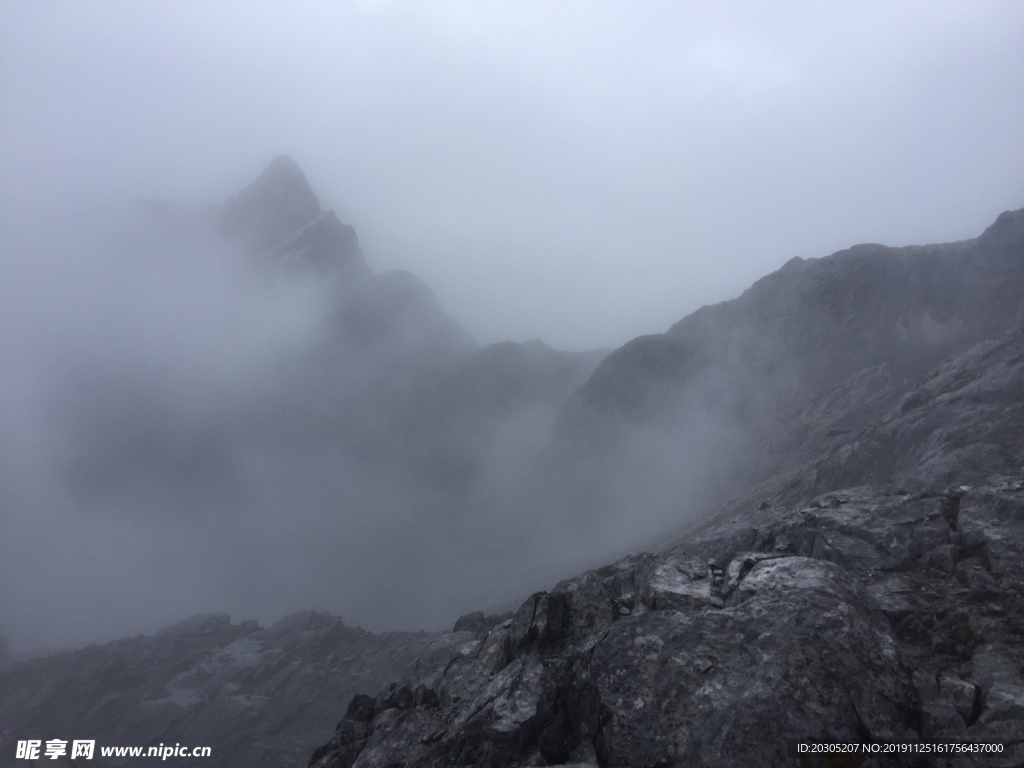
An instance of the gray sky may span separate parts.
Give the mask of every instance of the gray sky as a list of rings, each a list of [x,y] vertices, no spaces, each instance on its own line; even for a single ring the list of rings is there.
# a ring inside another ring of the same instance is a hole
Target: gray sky
[[[0,200],[7,215],[20,221],[52,202],[148,195],[184,200],[220,200],[248,182],[278,152],[294,156],[325,203],[356,227],[372,267],[410,269],[426,281],[456,318],[483,342],[537,338],[564,348],[619,345],[635,335],[661,331],[699,305],[729,298],[794,255],[821,256],[856,242],[913,243],[974,237],[1004,209],[1024,206],[1024,8],[1021,2],[692,3],[514,2],[351,3],[51,2],[6,0],[0,7]]]

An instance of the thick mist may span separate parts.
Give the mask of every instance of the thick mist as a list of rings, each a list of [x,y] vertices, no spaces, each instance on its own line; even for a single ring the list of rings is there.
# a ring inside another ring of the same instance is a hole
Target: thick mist
[[[139,231],[134,215],[120,210],[86,222],[57,217],[46,232],[22,233],[18,242],[7,243],[3,287],[3,500],[3,597],[5,630],[21,642],[54,644],[150,628],[157,619],[222,603],[260,568],[240,561],[234,553],[253,550],[231,478],[266,458],[248,456],[245,433],[234,426],[240,415],[258,412],[286,376],[295,358],[318,340],[327,310],[327,285],[317,281],[258,272],[226,243],[206,242],[168,246]]]
[[[696,510],[711,492],[724,450],[740,431],[704,402],[678,405],[675,417],[657,427],[633,428],[611,455],[564,436],[562,409],[604,355],[560,353],[540,343],[479,348],[465,332],[446,320],[427,289],[411,276],[340,269],[256,253],[247,238],[227,237],[216,225],[219,208],[135,203],[79,221],[70,213],[45,230],[23,231],[9,243],[3,300],[3,466],[0,594],[4,630],[17,649],[59,647],[155,629],[195,612],[222,611],[267,622],[300,608],[326,609],[372,629],[445,627],[462,611],[500,605],[648,538]]]
[[[602,357],[641,334],[658,334],[701,305],[726,300],[797,255],[816,257],[863,240],[897,244],[974,237],[1000,210],[1020,205],[1024,120],[1021,10],[999,3],[860,4],[844,7],[655,4],[393,4],[96,4],[13,2],[0,5],[0,363],[0,631],[19,649],[59,647],[153,629],[199,610],[270,621],[293,610],[319,607],[371,628],[443,628],[463,611],[494,607],[658,536],[729,493],[788,386],[807,372],[785,362],[770,382],[727,366],[690,388],[687,400],[630,404],[630,381],[601,386]],[[295,154],[328,213],[310,190],[224,226],[224,204],[281,151]],[[302,263],[313,232],[343,244],[349,268]]]

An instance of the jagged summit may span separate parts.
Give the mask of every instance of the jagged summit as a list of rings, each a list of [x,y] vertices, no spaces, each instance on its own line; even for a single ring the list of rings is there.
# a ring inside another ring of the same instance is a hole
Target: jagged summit
[[[305,176],[298,164],[292,157],[286,154],[279,154],[273,158],[261,176],[275,176],[283,178],[292,177],[300,180],[305,184]]]
[[[299,166],[287,155],[276,156],[257,179],[223,204],[220,219],[223,230],[230,235],[239,236],[251,247],[264,251],[276,247],[302,227],[309,223],[321,213],[320,203]]]
[[[320,210],[319,202],[304,173],[294,159],[287,155],[282,154],[274,157],[253,183],[246,190],[256,190],[267,196],[274,196],[300,204],[312,214]]]
[[[260,259],[295,262],[326,267],[341,267],[347,271],[362,274],[368,272],[353,227],[340,221],[332,210],[324,211],[299,165],[288,155],[277,155],[254,181],[220,206],[217,217],[219,231],[238,242],[253,256]]]

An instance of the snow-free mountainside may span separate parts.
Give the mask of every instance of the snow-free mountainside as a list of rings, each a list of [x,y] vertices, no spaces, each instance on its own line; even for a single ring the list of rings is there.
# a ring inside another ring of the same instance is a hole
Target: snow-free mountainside
[[[269,627],[220,615],[197,616],[156,633],[24,660],[0,659],[0,718],[18,738],[96,739],[99,744],[208,744],[214,757],[175,763],[240,768],[292,766],[777,766],[803,764],[789,751],[793,740],[1001,741],[1007,750],[996,758],[901,757],[844,764],[1024,766],[1024,210],[1002,213],[978,238],[955,243],[897,248],[863,244],[821,259],[793,259],[731,301],[701,308],[659,335],[640,337],[611,352],[563,353],[538,342],[480,346],[444,312],[427,287],[409,273],[373,273],[351,228],[323,209],[294,161],[281,157],[241,193],[217,207],[140,203],[133,237],[164,257],[214,239],[235,244],[258,269],[330,285],[332,310],[316,343],[295,352],[274,391],[182,436],[156,426],[67,461],[67,480],[83,494],[114,494],[125,475],[144,476],[182,509],[198,497],[244,498],[245,477],[232,468],[233,446],[244,443],[323,466],[348,514],[384,497],[397,508],[407,544],[354,574],[335,563],[323,573],[368,594],[354,623],[403,616],[404,631],[371,632],[308,605]],[[302,509],[281,509],[293,527],[304,525]],[[0,761],[15,764],[13,741],[0,750]],[[130,765],[97,757],[95,765]]]

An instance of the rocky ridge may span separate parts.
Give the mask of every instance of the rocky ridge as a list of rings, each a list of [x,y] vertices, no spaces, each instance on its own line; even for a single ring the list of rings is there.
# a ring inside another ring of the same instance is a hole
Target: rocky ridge
[[[845,441],[843,437],[879,419],[940,362],[1013,327],[1021,320],[1024,278],[1024,211],[1004,212],[979,238],[956,243],[895,248],[863,244],[820,259],[794,259],[755,284],[736,299],[703,308],[682,319],[666,333],[634,339],[607,357],[565,406],[559,432],[571,462],[580,452],[613,466],[630,451],[629,435],[652,425],[680,433],[693,430],[708,413],[742,431],[741,445],[732,446],[726,483],[704,501],[721,501],[737,484],[752,485],[798,467]]]
[[[391,679],[412,673],[417,659],[437,638],[427,633],[368,633],[327,614],[308,611],[288,616],[266,629],[251,621],[233,624],[227,615],[198,616],[173,625],[152,636],[134,637],[18,663],[0,674],[0,721],[12,727],[19,738],[97,739],[99,745],[153,745],[160,743],[210,746],[217,765],[232,768],[297,764],[322,732],[334,726],[336,714],[357,691],[379,688]],[[14,764],[13,743],[0,750],[4,765]],[[95,765],[125,765],[125,760],[100,760],[97,753]],[[204,765],[208,760],[176,761],[180,765]]]

